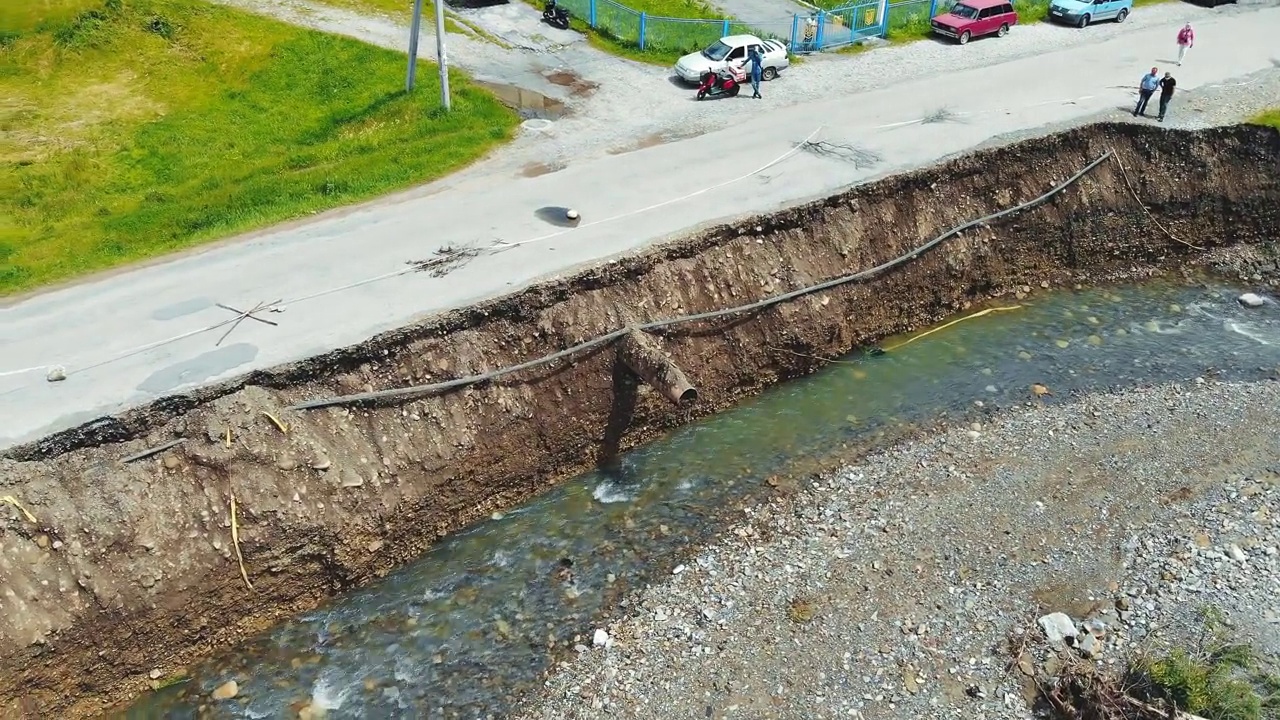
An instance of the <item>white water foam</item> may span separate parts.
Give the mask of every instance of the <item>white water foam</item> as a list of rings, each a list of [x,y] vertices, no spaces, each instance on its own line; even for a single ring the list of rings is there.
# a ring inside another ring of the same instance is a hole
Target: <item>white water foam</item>
[[[411,706],[398,687],[392,686],[383,689],[382,693],[383,697],[395,703],[400,710],[410,710]]]
[[[1226,329],[1246,337],[1259,343],[1266,346],[1271,346],[1273,342],[1259,335],[1258,331],[1245,323],[1229,321],[1225,323]]]
[[[622,502],[630,502],[635,498],[624,492],[610,481],[606,481],[599,484],[592,493],[592,497],[597,501],[601,503],[608,504]]]
[[[335,687],[338,683],[331,673],[325,673],[317,681],[313,689],[311,704],[313,708],[321,708],[325,710],[334,710],[339,709],[352,690],[349,684],[341,689]]]
[[[421,680],[420,673],[404,656],[397,656],[394,663],[393,677],[398,683],[406,684]]]
[[[449,593],[429,588],[423,591],[422,600],[426,602],[432,602],[446,597],[451,593]]]
[[[1177,335],[1182,334],[1182,330],[1177,328],[1168,328],[1164,327],[1162,321],[1153,319],[1138,328],[1144,331],[1164,335]]]
[[[1210,312],[1206,308],[1207,306],[1211,307],[1210,303],[1191,303],[1186,306],[1187,310],[1203,316],[1213,320],[1221,320],[1221,317]]]

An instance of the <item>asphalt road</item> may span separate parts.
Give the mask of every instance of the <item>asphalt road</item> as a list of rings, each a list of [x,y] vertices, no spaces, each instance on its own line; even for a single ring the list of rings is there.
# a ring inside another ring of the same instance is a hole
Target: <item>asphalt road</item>
[[[361,341],[376,333],[652,244],[682,230],[730,216],[766,211],[870,179],[920,166],[1006,134],[1130,107],[1139,77],[1152,66],[1170,66],[1172,28],[1137,30],[1114,39],[968,71],[953,72],[875,92],[842,94],[775,111],[757,112],[749,100],[725,100],[725,131],[587,162],[536,178],[469,177],[220,244],[210,249],[38,295],[0,310],[0,447],[24,442],[161,396]],[[1280,64],[1280,7],[1199,21],[1196,47],[1184,67],[1174,69],[1182,93],[1225,82]],[[473,246],[487,251],[441,278],[413,272],[346,287],[396,272],[446,246]],[[277,326],[245,320],[218,344],[228,326],[207,329],[237,316],[216,303],[244,310],[280,299],[283,312],[262,315]],[[583,226],[566,232],[538,217],[539,208],[564,205],[581,211]],[[841,156],[793,150],[817,130],[816,138],[853,149]],[[53,365],[65,368],[66,380],[50,383],[45,376]],[[495,241],[528,243],[491,254]],[[758,173],[758,169],[790,153],[786,159]]]

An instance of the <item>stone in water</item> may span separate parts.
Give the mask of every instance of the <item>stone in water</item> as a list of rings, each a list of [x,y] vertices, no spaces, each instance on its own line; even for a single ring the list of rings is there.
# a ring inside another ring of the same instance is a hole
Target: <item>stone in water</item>
[[[1243,305],[1247,307],[1254,308],[1261,307],[1265,302],[1264,298],[1254,293],[1245,293],[1239,296],[1238,301]]]
[[[216,688],[210,696],[215,700],[227,700],[235,697],[238,693],[238,685],[236,681],[231,680]]]

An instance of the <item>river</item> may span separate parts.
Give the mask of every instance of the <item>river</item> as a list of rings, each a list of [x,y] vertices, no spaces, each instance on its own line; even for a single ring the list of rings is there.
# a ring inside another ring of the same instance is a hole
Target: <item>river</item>
[[[785,484],[939,421],[960,422],[1027,402],[1062,402],[1075,394],[1215,375],[1224,379],[1262,379],[1280,367],[1280,308],[1270,301],[1264,308],[1246,309],[1235,300],[1243,289],[1216,283],[1195,287],[1157,283],[1045,294],[992,307],[984,315],[963,316],[922,335],[887,339],[882,353],[854,353],[799,381],[782,384],[737,407],[680,430],[624,456],[620,469],[585,474],[530,502],[443,541],[421,558],[372,586],[347,594],[192,669],[191,677],[142,699],[125,714],[130,718],[297,718],[300,712],[331,718],[478,718],[503,715],[516,697],[536,686],[558,650],[590,645],[594,619],[624,592],[677,562],[682,551],[708,539],[735,509]],[[210,690],[229,680],[239,683],[236,699],[210,702]]]

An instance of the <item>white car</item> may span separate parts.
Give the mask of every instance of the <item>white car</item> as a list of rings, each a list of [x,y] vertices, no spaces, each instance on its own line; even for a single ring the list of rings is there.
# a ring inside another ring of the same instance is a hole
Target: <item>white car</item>
[[[746,60],[749,48],[755,46],[763,55],[762,70],[762,79],[769,80],[775,79],[781,71],[789,66],[789,60],[786,43],[775,39],[762,40],[752,35],[733,35],[724,37],[701,51],[682,56],[675,66],[675,73],[684,81],[690,83],[700,83],[703,75],[709,71],[718,72],[731,65],[742,65]]]

